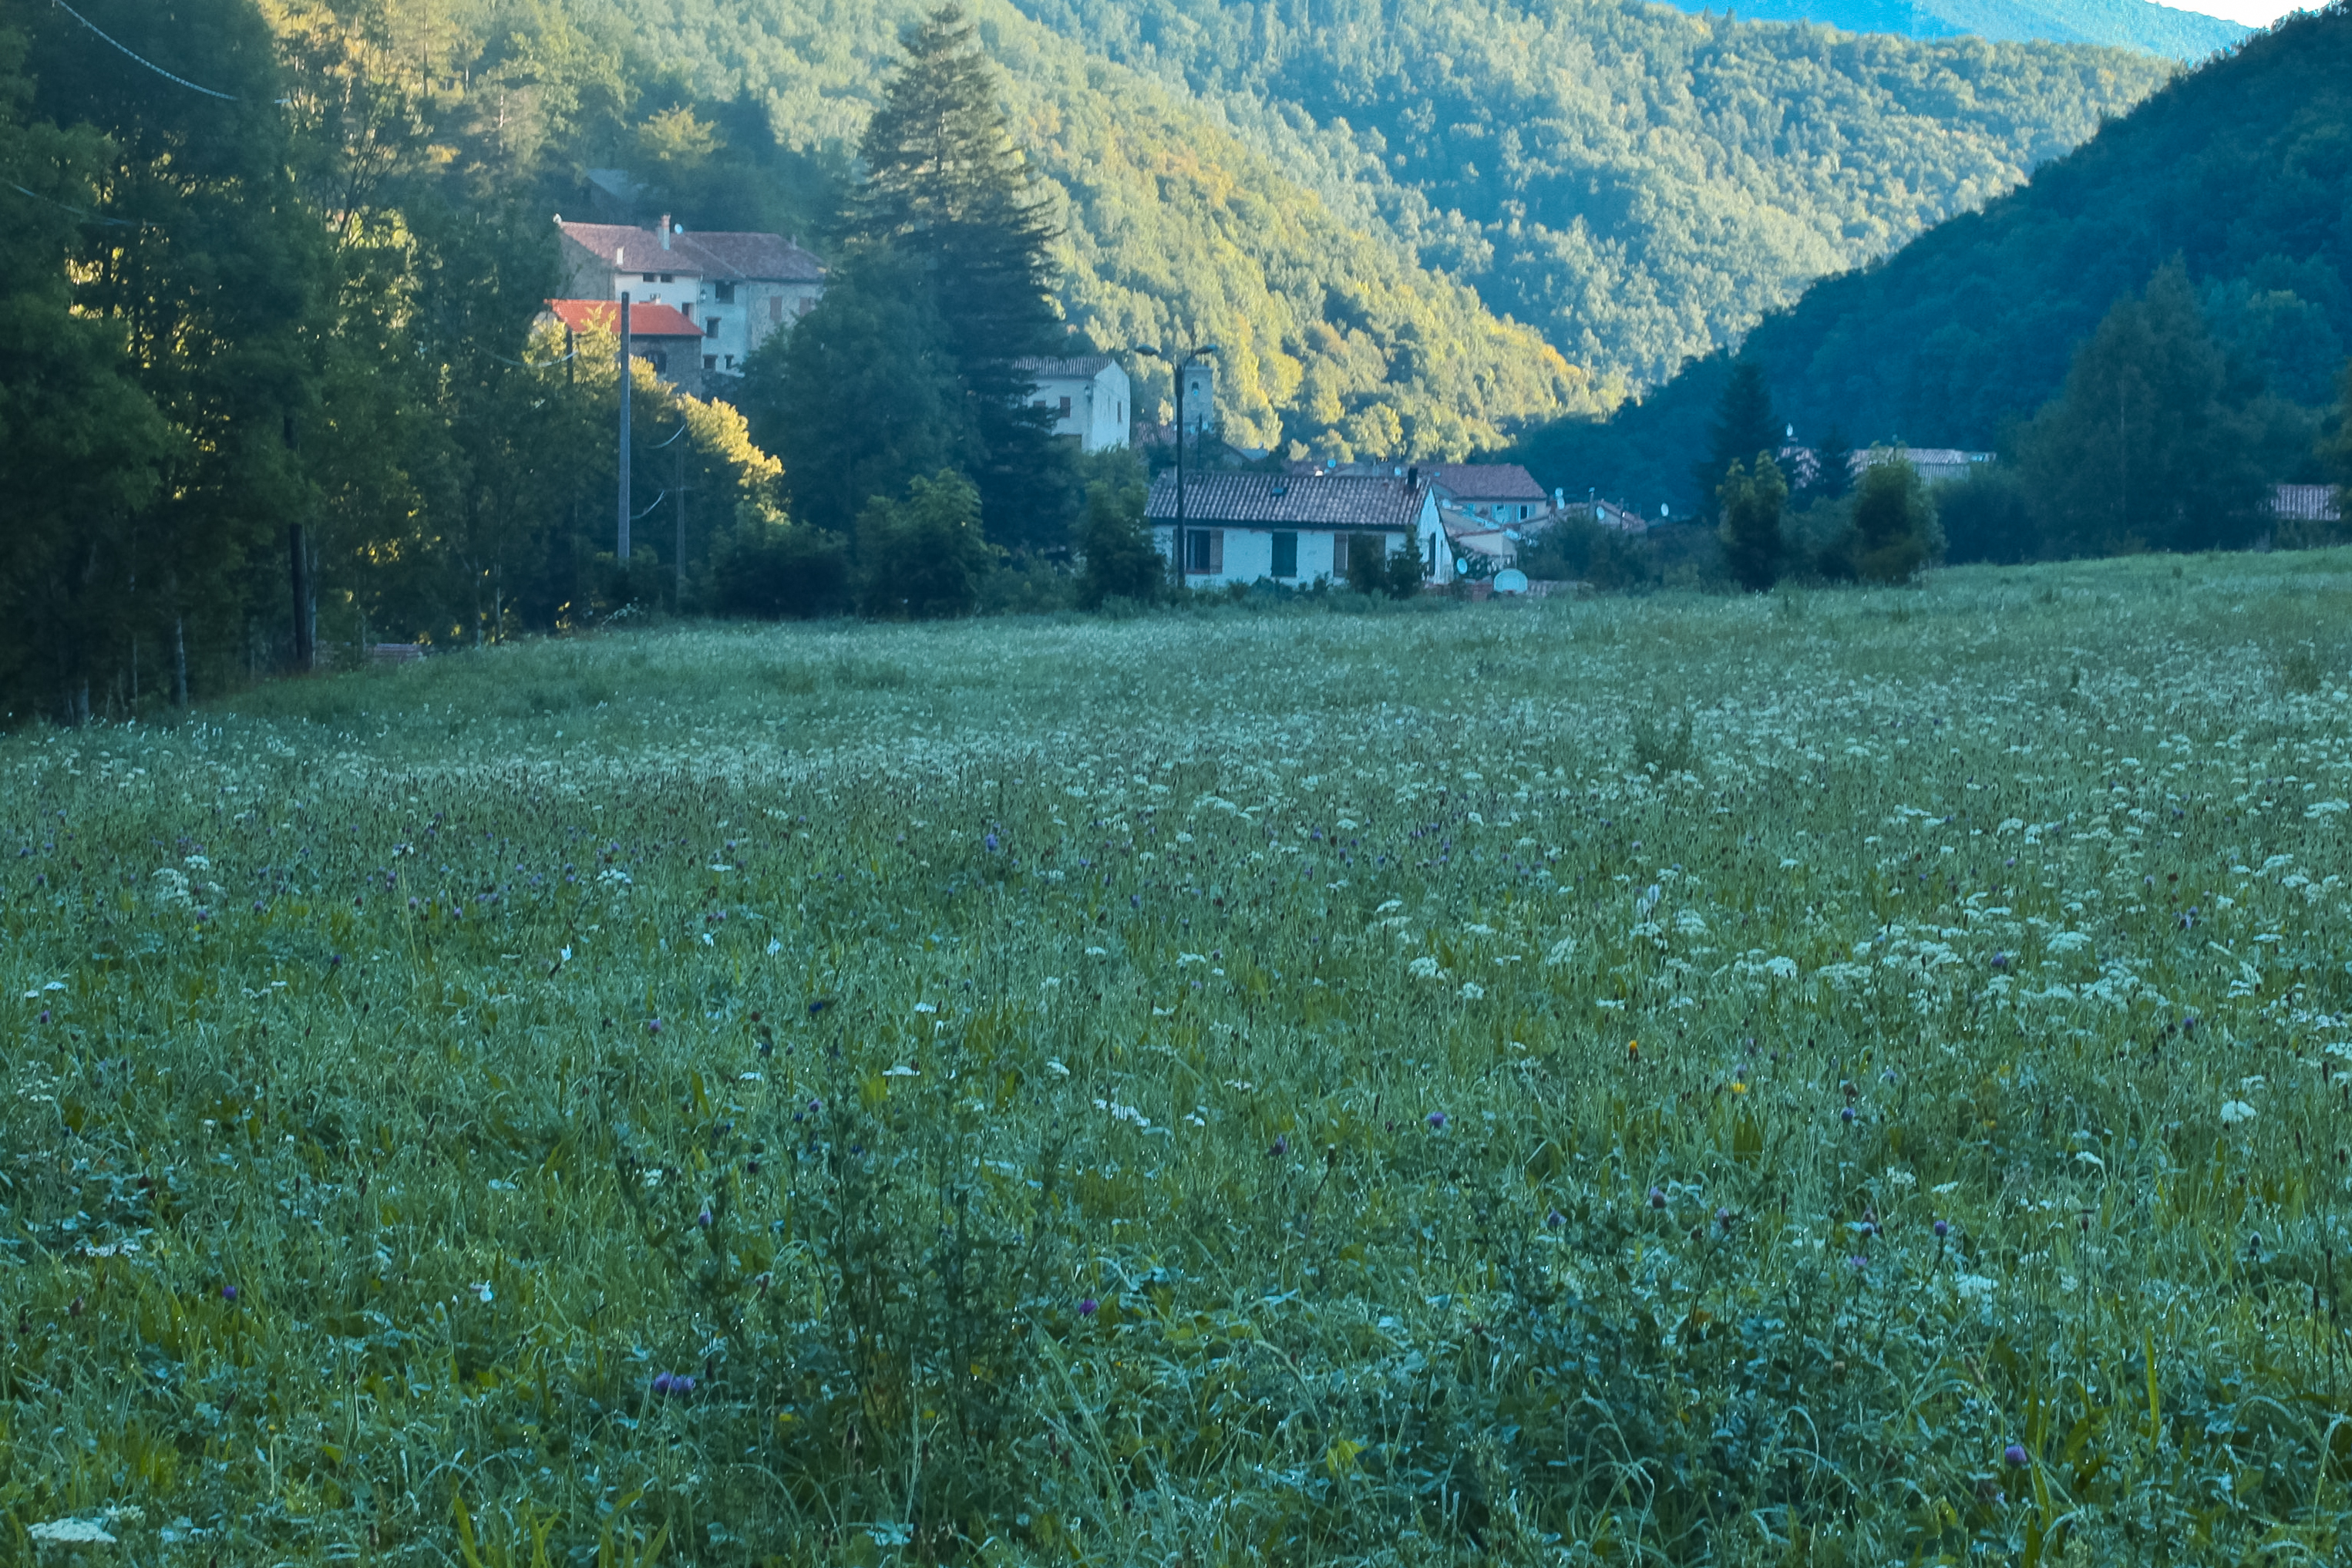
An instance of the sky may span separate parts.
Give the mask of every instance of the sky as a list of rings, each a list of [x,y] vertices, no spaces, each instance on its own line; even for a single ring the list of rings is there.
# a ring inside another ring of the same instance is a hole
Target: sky
[[[2291,11],[2306,7],[2299,4],[2281,3],[2277,0],[2193,0],[2193,3],[2176,4],[2176,7],[2231,20],[2251,26],[2264,26]]]

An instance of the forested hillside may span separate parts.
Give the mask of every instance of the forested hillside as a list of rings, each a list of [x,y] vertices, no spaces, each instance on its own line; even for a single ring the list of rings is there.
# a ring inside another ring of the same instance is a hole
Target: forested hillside
[[[1573,362],[1647,384],[1737,337],[1816,278],[1875,258],[1949,215],[1980,205],[2165,80],[2169,62],[2118,50],[1960,39],[1932,43],[1685,16],[1633,0],[1342,0],[1314,5],[1169,0],[1013,0],[1028,12],[1111,58],[1182,83],[1261,142],[1307,140],[1293,128],[1318,127],[1328,181],[1344,181],[1425,259],[1474,284],[1489,308],[1537,327]]]
[[[0,692],[75,718],[197,694],[301,658],[306,640],[488,639],[651,601],[717,610],[802,492],[725,404],[680,405],[637,387],[646,443],[631,508],[675,514],[635,536],[646,559],[612,560],[614,373],[526,332],[555,279],[550,216],[581,211],[588,169],[624,167],[690,227],[777,227],[839,256],[857,144],[925,0],[0,0],[0,125],[8,177],[1,300],[16,350],[0,367],[0,421],[16,534],[0,620]],[[1696,18],[1622,0],[1316,13],[1237,6],[1020,9],[992,0],[976,8],[994,83],[1058,235],[1058,306],[1079,347],[1218,341],[1220,415],[1232,439],[1366,458],[1456,457],[1548,419],[1587,417],[1737,333],[1811,276],[1876,254],[1954,209],[1987,199],[2157,83],[2166,67],[2141,55],[2066,47],[1909,42]],[[1055,541],[1076,518],[1073,483],[1054,480],[1055,504],[991,535],[1018,547]],[[289,572],[319,604],[317,627],[292,612]],[[1166,373],[1139,363],[1148,416]]]
[[[1940,226],[1879,264],[1816,283],[1797,306],[1758,327],[1740,353],[1763,369],[1776,407],[1809,440],[1836,426],[1849,438],[1989,448],[2059,391],[2075,353],[2115,303],[2139,291],[2170,258],[2180,258],[2211,331],[2241,377],[2290,407],[2313,410],[2329,403],[2352,333],[2352,11],[2341,6],[2289,19],[2217,63],[2176,82],[2011,195]],[[1690,474],[1731,361],[1717,354],[1603,426],[1565,422],[1528,438],[1522,453],[1546,481],[1692,507],[1701,500]]]
[[[2223,18],[2143,0],[1751,0],[1736,7],[1738,15],[1748,20],[1808,21],[1850,31],[1894,33],[1920,39],[1969,35],[1998,41],[2049,41],[2101,44],[2137,48],[2186,61],[2197,61],[2245,37],[2248,28]],[[1684,5],[1684,9],[1706,11],[1705,5]]]

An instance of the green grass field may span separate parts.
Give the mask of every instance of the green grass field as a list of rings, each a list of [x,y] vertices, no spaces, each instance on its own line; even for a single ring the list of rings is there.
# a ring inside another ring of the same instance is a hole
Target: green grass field
[[[177,726],[22,733],[3,742],[5,1033],[0,1186],[0,1555],[85,1564],[984,1563],[2338,1563],[2352,1548],[2352,1387],[2337,1289],[2350,1258],[2352,552],[1945,573],[1922,591],[1251,612],[911,627],[685,628],[509,647],[361,676],[275,684]]]

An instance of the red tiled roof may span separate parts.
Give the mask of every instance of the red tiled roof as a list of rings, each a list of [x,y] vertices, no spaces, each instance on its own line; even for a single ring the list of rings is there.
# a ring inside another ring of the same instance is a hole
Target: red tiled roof
[[[674,306],[651,301],[631,303],[630,330],[635,338],[703,338],[703,331]],[[575,331],[591,329],[618,332],[618,301],[588,300],[547,300],[549,310],[562,324]]]
[[[1211,526],[1414,529],[1422,513],[1424,491],[1397,478],[1229,473],[1188,476],[1184,489],[1187,525]],[[1147,519],[1155,523],[1175,521],[1177,490],[1173,474],[1162,474],[1153,480],[1147,506]]]
[[[620,270],[667,271],[734,280],[821,282],[826,272],[815,257],[782,237],[765,233],[719,231],[674,233],[666,250],[657,230],[630,226],[562,222],[557,226],[564,237],[610,265],[618,251]]]
[[[1462,500],[1547,502],[1550,497],[1523,466],[1515,464],[1424,464],[1420,470],[1423,479]]]

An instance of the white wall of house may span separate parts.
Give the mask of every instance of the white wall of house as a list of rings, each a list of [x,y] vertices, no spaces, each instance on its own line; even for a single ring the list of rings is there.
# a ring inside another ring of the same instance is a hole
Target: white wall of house
[[[1085,452],[1129,447],[1131,426],[1130,385],[1126,371],[1115,363],[1107,363],[1091,377],[1047,375],[1038,377],[1033,401],[1055,410],[1055,435],[1076,437]]]
[[[1337,580],[1344,574],[1335,571],[1335,534],[1332,531],[1296,530],[1297,537],[1297,574],[1291,577],[1273,578],[1275,530],[1223,527],[1215,531],[1221,535],[1222,570],[1214,573],[1187,572],[1184,579],[1190,586],[1207,587],[1273,580],[1293,586],[1309,586],[1318,580]],[[1154,527],[1154,544],[1164,558],[1171,553],[1174,529],[1164,524]],[[1412,547],[1406,534],[1392,532],[1383,535],[1391,555]],[[1207,531],[1199,525],[1188,523],[1188,533]],[[1365,531],[1349,531],[1352,537],[1365,537]]]

